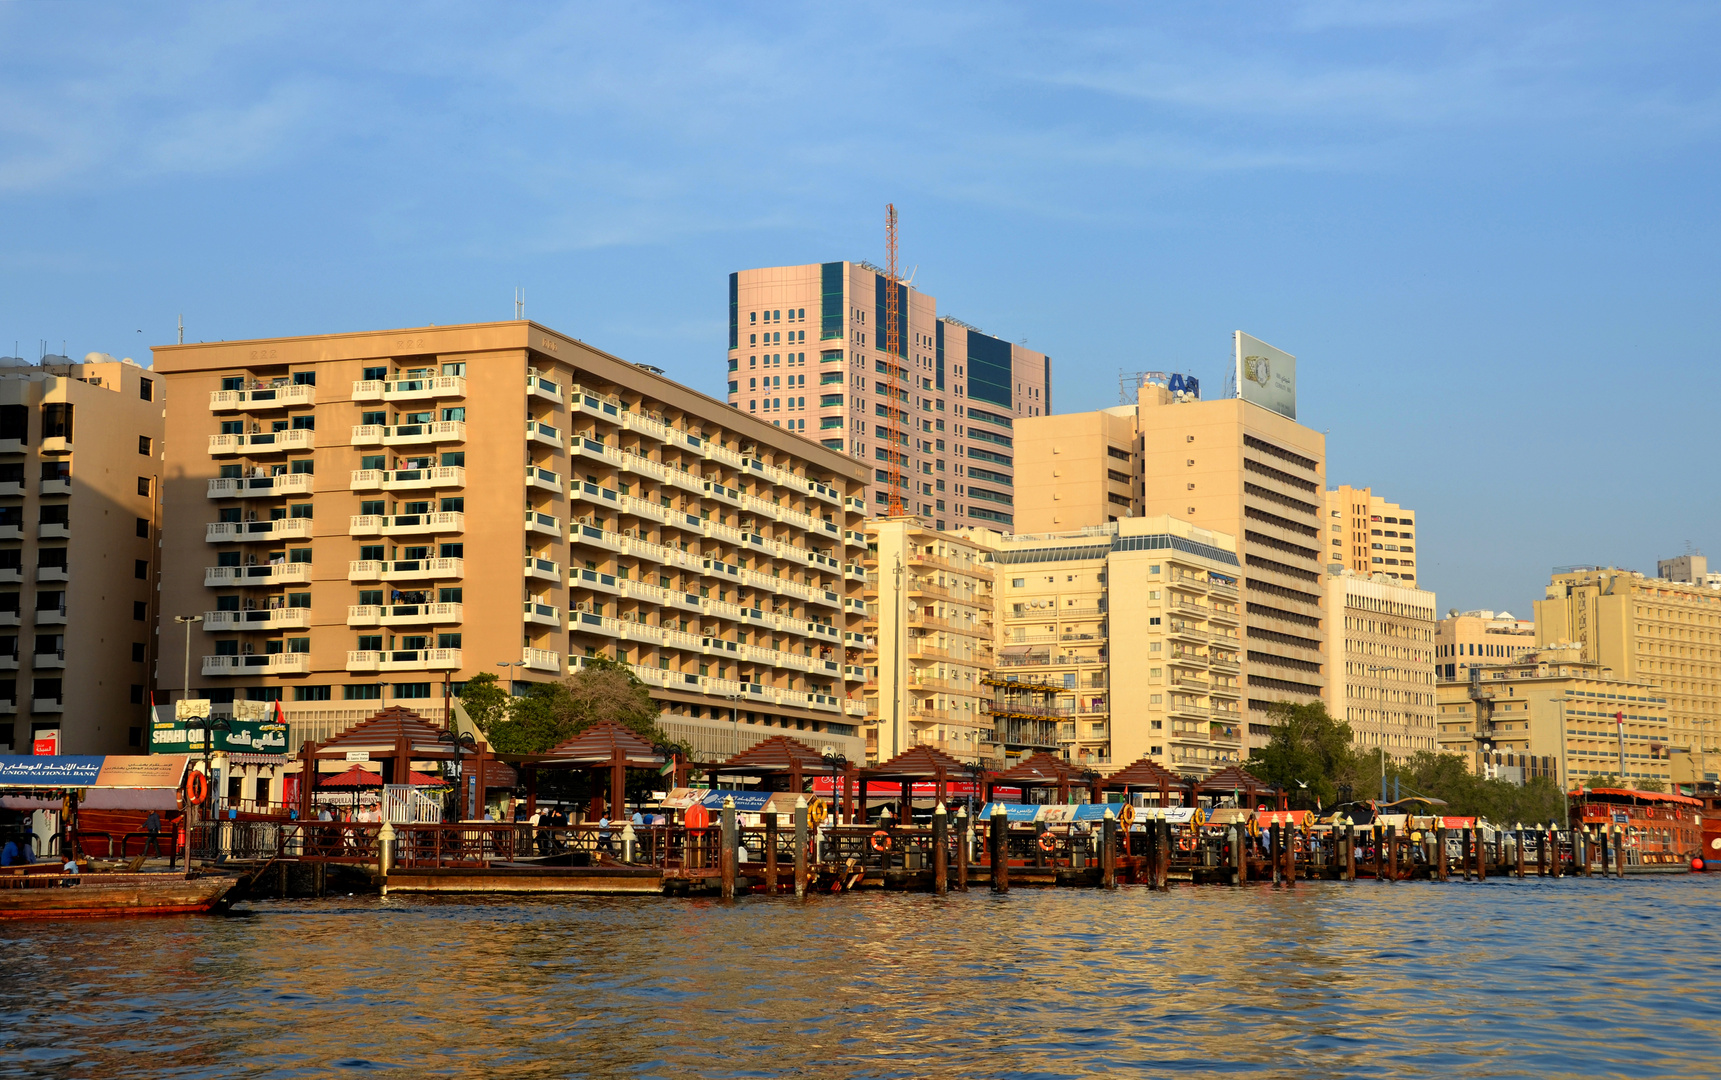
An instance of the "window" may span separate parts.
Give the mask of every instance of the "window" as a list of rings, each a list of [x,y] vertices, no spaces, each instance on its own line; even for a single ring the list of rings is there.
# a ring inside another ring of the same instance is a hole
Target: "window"
[[[289,513],[291,518],[296,519],[309,519],[313,517],[313,504],[309,503],[303,504],[294,504],[289,507]]]
[[[308,654],[310,651],[310,641],[309,637],[287,638],[287,652],[297,654]]]
[[[308,564],[312,562],[312,549],[308,547],[289,549],[288,554],[288,559],[289,563]]]
[[[397,699],[426,699],[431,697],[431,683],[398,683],[393,685],[393,697]]]
[[[138,451],[140,455],[149,456],[152,451],[152,439],[148,436],[139,436],[138,445]]]
[[[364,561],[381,561],[384,557],[384,545],[361,545],[359,549],[359,560]]]
[[[145,647],[144,643],[132,643],[132,658],[133,662],[145,662]]]
[[[140,379],[139,392],[141,399],[147,401],[153,401],[153,380],[149,379]]]
[[[365,381],[375,381],[386,380],[388,376],[388,371],[386,367],[378,366],[365,367],[362,372],[362,379]]]
[[[149,573],[149,562],[146,560],[134,560],[134,577],[141,580],[147,580]]]
[[[331,687],[324,685],[322,686],[296,686],[294,688],[294,701],[327,701],[331,699]]]
[[[464,467],[465,452],[446,452],[441,455],[441,465],[444,467]]]
[[[136,601],[133,605],[133,617],[135,621],[147,621],[148,612],[147,609],[147,603],[143,601]]]
[[[221,379],[221,389],[224,391],[242,391],[245,387],[245,378],[242,376],[228,376]]]
[[[459,587],[446,587],[439,589],[438,603],[463,603],[463,589]]]
[[[152,478],[148,477],[137,477],[137,494],[146,498],[150,495],[152,486]]]
[[[458,633],[440,633],[437,639],[437,649],[443,649],[456,650],[461,649],[462,634]]]
[[[381,500],[362,500],[359,505],[359,514],[365,516],[382,516],[385,512],[385,502]]]
[[[362,606],[380,606],[383,602],[383,590],[359,590],[358,595],[358,603]]]
[[[360,466],[361,470],[382,470],[386,469],[386,460],[384,455],[365,455],[360,457]]]
[[[382,651],[382,635],[358,635],[357,640],[357,650],[362,651]]]
[[[380,684],[370,684],[352,685],[343,686],[343,700],[380,700],[382,696],[382,688]]]
[[[464,512],[464,497],[444,497],[440,503],[440,510],[445,513]]]
[[[440,545],[440,558],[463,558],[463,552],[464,548],[463,543],[444,543]]]
[[[287,598],[289,608],[298,608],[309,609],[311,605],[311,594],[307,592],[288,593]]]

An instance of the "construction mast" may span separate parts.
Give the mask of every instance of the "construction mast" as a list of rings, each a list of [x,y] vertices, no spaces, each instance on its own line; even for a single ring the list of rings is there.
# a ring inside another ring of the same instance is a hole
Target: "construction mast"
[[[905,425],[907,392],[904,387],[904,351],[900,340],[899,323],[898,231],[896,210],[893,203],[887,205],[886,232],[886,288],[884,342],[886,357],[886,426],[888,446],[887,481],[889,488],[888,514],[893,517],[905,514],[906,477],[904,468],[907,440]]]

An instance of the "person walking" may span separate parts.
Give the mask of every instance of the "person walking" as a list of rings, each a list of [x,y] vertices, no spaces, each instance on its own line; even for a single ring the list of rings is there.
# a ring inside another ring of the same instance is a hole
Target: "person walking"
[[[161,831],[161,819],[158,811],[151,809],[146,818],[144,824],[145,831],[147,835],[145,847],[143,854],[147,858],[152,852],[159,856],[159,843]]]

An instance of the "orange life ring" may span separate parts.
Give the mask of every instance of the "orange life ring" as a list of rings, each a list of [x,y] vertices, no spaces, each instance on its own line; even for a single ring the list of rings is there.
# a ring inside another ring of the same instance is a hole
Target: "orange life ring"
[[[187,798],[192,805],[200,805],[206,801],[209,795],[209,783],[207,777],[201,772],[192,771],[187,782]]]
[[[889,851],[892,846],[892,839],[889,833],[883,830],[877,830],[871,833],[869,840],[870,845],[875,852],[883,853]]]
[[[1181,837],[1177,842],[1177,850],[1187,852],[1193,850],[1193,841],[1186,837]]]
[[[1056,839],[1050,831],[1041,832],[1037,840],[1038,845],[1041,851],[1049,853],[1054,851],[1056,847]]]
[[[1304,851],[1304,842],[1302,837],[1299,835],[1294,838],[1293,845],[1294,851],[1299,852]]]

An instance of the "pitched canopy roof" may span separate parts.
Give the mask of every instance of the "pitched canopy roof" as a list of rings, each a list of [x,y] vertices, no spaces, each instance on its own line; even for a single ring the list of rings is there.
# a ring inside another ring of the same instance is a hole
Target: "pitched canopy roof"
[[[1010,769],[996,775],[995,780],[1019,783],[1028,786],[1051,786],[1069,782],[1078,775],[1072,765],[1044,751],[1039,751],[1024,759]]]
[[[1182,790],[1185,782],[1181,776],[1166,769],[1146,756],[1107,777],[1102,783],[1102,787],[1109,788],[1138,787],[1167,788],[1173,790]]]
[[[870,778],[935,778],[939,776],[954,777],[969,773],[969,766],[945,752],[932,746],[914,745],[903,751],[888,761],[863,771],[863,775]]]
[[[616,722],[605,720],[597,723],[553,748],[537,759],[540,763],[548,765],[564,764],[569,765],[608,766],[619,758],[625,766],[636,768],[655,768],[663,765],[668,759],[639,734]]]
[[[1235,790],[1250,794],[1262,794],[1276,792],[1277,789],[1264,783],[1238,765],[1229,765],[1198,782],[1197,791],[1225,793]]]
[[[392,757],[400,739],[406,739],[410,756],[416,758],[453,758],[454,752],[449,743],[439,741],[446,729],[431,723],[412,710],[397,705],[383,710],[315,747],[318,756],[331,756],[348,751],[365,750],[378,757]]]
[[[381,787],[384,783],[380,773],[367,770],[361,763],[355,763],[351,768],[339,774],[326,775],[315,784],[319,788],[342,788]],[[409,782],[415,786],[438,786],[447,783],[444,779],[413,770],[409,772]]]
[[[709,771],[724,772],[756,772],[760,773],[789,772],[797,766],[804,772],[827,770],[827,766],[819,752],[807,744],[793,738],[779,735],[770,737],[735,755]]]

